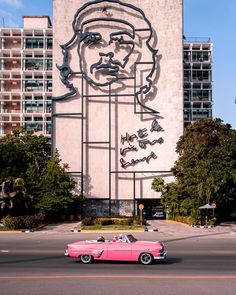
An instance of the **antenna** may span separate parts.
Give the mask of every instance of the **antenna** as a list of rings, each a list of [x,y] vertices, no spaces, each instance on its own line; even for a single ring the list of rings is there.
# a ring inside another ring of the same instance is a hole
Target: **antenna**
[[[5,28],[5,21],[3,16],[2,18],[3,28]]]

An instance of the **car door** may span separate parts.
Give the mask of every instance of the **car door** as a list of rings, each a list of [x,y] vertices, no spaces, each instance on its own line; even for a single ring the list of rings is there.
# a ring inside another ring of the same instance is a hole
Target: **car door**
[[[132,253],[131,248],[131,243],[120,242],[116,241],[118,242],[112,242],[107,248],[107,259],[112,260],[131,260],[132,257],[131,256]]]

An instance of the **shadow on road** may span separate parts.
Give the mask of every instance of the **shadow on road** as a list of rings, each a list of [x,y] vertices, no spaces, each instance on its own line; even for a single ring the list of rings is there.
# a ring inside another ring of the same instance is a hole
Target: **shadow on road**
[[[220,233],[211,233],[203,235],[196,235],[183,237],[170,239],[167,240],[163,240],[164,243],[175,242],[175,241],[186,240],[197,238],[199,238],[211,236],[218,236],[224,234],[229,234],[229,232],[222,232]]]
[[[18,260],[14,260],[14,258],[11,259],[13,260],[3,261],[5,262],[0,262],[0,265],[9,264],[25,263],[29,263],[39,261],[44,261],[56,259],[61,259],[65,257],[61,255],[59,256],[51,256],[36,258],[29,258],[27,259],[23,258]]]

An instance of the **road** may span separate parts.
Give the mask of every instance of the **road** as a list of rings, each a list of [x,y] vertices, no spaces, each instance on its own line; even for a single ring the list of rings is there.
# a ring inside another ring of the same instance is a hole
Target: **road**
[[[177,235],[151,232],[145,233],[136,233],[135,236],[140,239],[151,240],[156,240],[162,237],[168,251],[168,258],[166,262],[159,262],[149,266],[144,266],[137,263],[111,262],[96,262],[87,266],[63,256],[66,245],[72,241],[95,238],[95,234],[53,233],[39,233],[32,233],[0,234],[0,295],[57,294],[103,295],[110,294],[125,294],[129,295],[150,294],[166,295],[173,294],[189,295],[202,294],[219,294],[230,295],[235,294],[236,286],[236,235],[229,232],[207,232],[207,234],[194,235],[186,234]]]

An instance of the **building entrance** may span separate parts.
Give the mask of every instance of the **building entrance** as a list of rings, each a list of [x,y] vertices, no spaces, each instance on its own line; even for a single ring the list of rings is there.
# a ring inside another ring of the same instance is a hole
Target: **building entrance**
[[[141,204],[145,205],[144,206],[143,213],[143,218],[146,219],[164,219],[166,218],[166,214],[165,214],[163,205],[161,204],[161,200],[159,199],[154,200],[152,199],[149,199],[145,200],[138,200],[137,205],[137,207]]]

